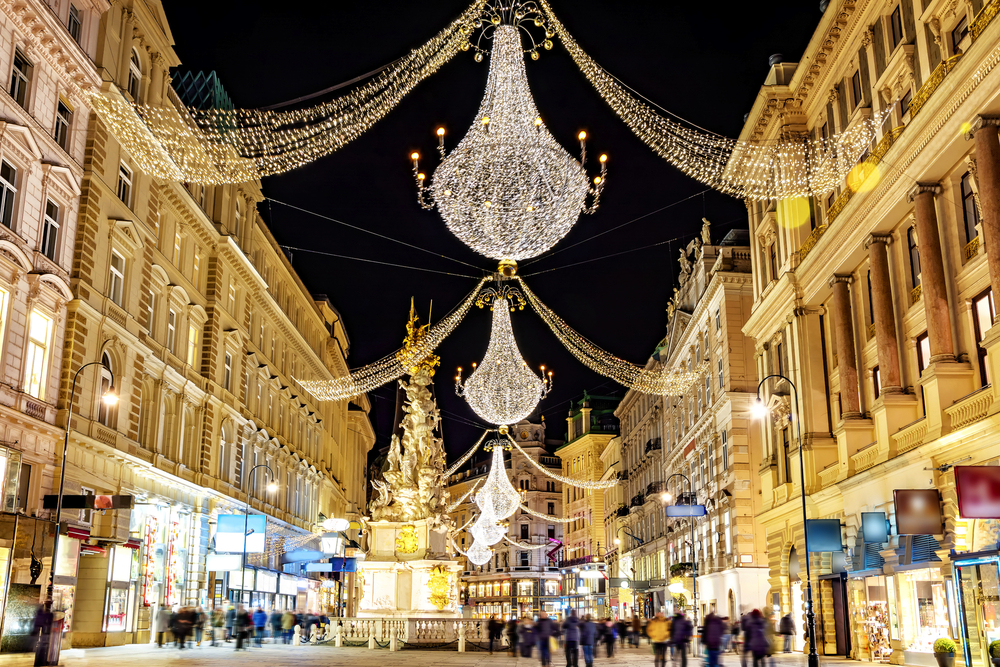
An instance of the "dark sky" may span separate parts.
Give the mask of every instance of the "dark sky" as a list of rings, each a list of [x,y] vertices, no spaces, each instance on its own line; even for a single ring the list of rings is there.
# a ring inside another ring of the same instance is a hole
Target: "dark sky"
[[[665,332],[667,302],[676,278],[678,243],[601,259],[612,254],[699,232],[703,213],[713,222],[716,240],[729,229],[747,226],[743,202],[705,189],[650,152],[609,109],[557,41],[554,49],[527,63],[528,78],[538,107],[558,142],[577,154],[576,132],[587,129],[590,154],[609,153],[609,176],[599,212],[583,217],[553,252],[520,271],[534,291],[574,328],[616,355],[642,365]],[[554,10],[582,47],[601,65],[656,103],[707,129],[735,137],[768,71],[767,56],[782,52],[790,62],[799,58],[821,16],[816,0],[751,3],[552,0]],[[237,107],[265,106],[289,100],[353,78],[392,61],[428,40],[467,6],[460,0],[302,3],[170,0],[164,3],[183,69],[216,71]],[[305,168],[264,180],[264,195],[494,271],[495,262],[474,253],[450,234],[436,211],[424,211],[417,205],[408,156],[415,148],[428,157],[435,155],[435,128],[444,124],[452,147],[470,126],[483,93],[489,62],[474,63],[471,53],[462,53],[420,85],[385,119],[344,149]],[[327,293],[344,318],[351,341],[349,363],[354,368],[393,352],[401,343],[411,295],[424,317],[433,298],[435,321],[460,301],[476,282],[471,279],[320,256],[296,251],[292,263],[314,293]],[[280,244],[476,276],[482,272],[265,201],[261,208]],[[555,370],[555,390],[539,405],[549,424],[548,437],[562,438],[568,404],[584,392],[625,394],[621,387],[581,366],[528,308],[512,317],[520,348],[529,365],[547,364]],[[439,350],[443,369],[436,375],[446,443],[452,454],[465,450],[480,433],[470,423],[480,421],[453,391],[454,368],[481,359],[489,338],[489,312],[475,309]],[[386,386],[372,393],[373,416],[381,447],[391,434],[394,387]],[[687,198],[691,199],[563,252],[558,250]],[[430,174],[437,160],[422,165]]]

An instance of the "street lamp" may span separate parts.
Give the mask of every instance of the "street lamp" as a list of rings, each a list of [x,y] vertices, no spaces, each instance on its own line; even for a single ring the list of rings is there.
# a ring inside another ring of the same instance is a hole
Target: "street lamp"
[[[695,628],[697,628],[698,608],[697,578],[698,574],[696,551],[695,532],[694,522],[695,517],[692,515],[688,517],[690,523],[691,533],[691,558],[692,568],[693,616],[692,621]],[[668,486],[672,478],[676,477],[680,477],[687,483],[688,493],[686,494],[682,493],[678,494],[678,504],[695,505],[697,500],[690,478],[686,475],[682,473],[673,473],[664,482],[664,487]],[[664,493],[665,500],[669,501],[670,494],[667,492]]]
[[[803,518],[803,529],[806,555],[807,621],[810,646],[808,658],[808,667],[818,667],[819,663],[815,637],[816,633],[809,552],[808,517],[805,489],[804,453],[801,436],[801,419],[795,419],[796,433],[799,452],[802,514]],[[783,375],[777,374],[770,374],[762,379],[758,385],[755,402],[752,408],[753,414],[759,418],[767,417],[768,409],[760,397],[761,389],[765,381],[774,378],[784,380],[792,389],[794,407],[798,409],[797,389],[790,379]],[[791,411],[787,419],[792,420]]]
[[[50,629],[48,634],[42,631],[36,648],[35,665],[59,665],[59,650],[61,646],[62,626],[56,627],[52,611],[54,592],[54,579],[57,563],[60,533],[61,515],[63,501],[69,436],[72,423],[73,404],[78,377],[85,368],[95,365],[102,365],[111,375],[111,383],[107,391],[102,396],[102,402],[110,407],[116,405],[119,399],[115,389],[114,375],[111,369],[104,365],[101,360],[82,365],[74,375],[68,406],[66,425],[60,471],[60,479],[55,516],[56,525],[44,611],[50,620]],[[58,635],[54,649],[52,645],[53,635]]]
[[[242,593],[245,589],[245,579],[247,540],[248,532],[248,519],[251,507],[250,506],[255,479],[254,471],[258,468],[264,467],[270,475],[271,481],[265,485],[266,492],[272,493],[277,490],[277,484],[273,481],[274,474],[271,468],[266,464],[257,464],[250,469],[249,474],[249,487],[246,502],[245,517],[243,537],[243,548],[241,556],[241,601],[242,599]]]

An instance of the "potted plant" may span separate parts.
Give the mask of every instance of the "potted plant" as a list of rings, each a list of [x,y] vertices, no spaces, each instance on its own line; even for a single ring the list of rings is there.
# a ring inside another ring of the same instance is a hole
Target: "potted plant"
[[[954,663],[954,654],[956,647],[955,642],[948,638],[939,638],[934,643],[933,647],[935,658],[939,667],[953,667]]]
[[[1000,640],[995,640],[990,642],[989,646],[988,651],[991,661],[995,667],[1000,667]]]

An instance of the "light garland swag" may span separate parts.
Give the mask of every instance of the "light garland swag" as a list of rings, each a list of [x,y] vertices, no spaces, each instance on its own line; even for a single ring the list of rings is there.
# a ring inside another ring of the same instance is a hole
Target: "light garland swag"
[[[578,517],[563,518],[545,514],[532,509],[521,503],[520,509],[535,517],[545,519],[552,522],[557,523],[567,524],[575,521]]]
[[[468,491],[464,494],[457,500],[447,506],[445,513],[450,513],[454,511],[463,503],[468,499],[479,485],[480,481],[477,480]]]
[[[447,478],[456,472],[465,462],[469,460],[478,449],[486,437],[489,433],[489,431],[485,431],[478,441],[450,467],[444,472],[443,476]]]
[[[508,434],[507,437],[515,448],[523,455],[538,469],[545,475],[563,483],[574,487],[586,489],[604,489],[611,488],[619,484],[617,480],[601,481],[578,480],[553,473],[536,461],[522,449],[518,443]]]
[[[528,550],[537,550],[545,548],[551,546],[550,544],[532,545],[525,542],[521,542],[513,540],[506,536],[504,536],[504,540],[511,544],[516,546],[521,549]]]
[[[470,309],[488,278],[483,278],[464,301],[439,322],[431,327],[414,345],[405,347],[375,362],[352,371],[349,375],[327,381],[323,380],[315,381],[294,379],[307,391],[320,401],[332,401],[348,399],[370,391],[395,380],[410,372],[413,367],[426,359],[441,342],[458,326]]]
[[[517,278],[528,302],[563,344],[575,357],[592,370],[629,388],[645,394],[665,396],[681,396],[693,385],[700,380],[708,368],[708,362],[703,362],[690,371],[666,371],[649,370],[621,359],[600,348],[570,327],[532,292],[521,278]]]

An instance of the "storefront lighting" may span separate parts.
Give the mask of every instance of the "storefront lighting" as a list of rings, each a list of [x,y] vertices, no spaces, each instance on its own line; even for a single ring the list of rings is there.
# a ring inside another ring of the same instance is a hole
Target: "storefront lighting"
[[[348,530],[350,527],[350,523],[347,519],[339,518],[327,518],[322,524],[323,529],[329,532],[340,532]]]
[[[585,579],[599,579],[603,576],[599,571],[591,570],[586,570],[588,571],[581,572],[579,576]]]
[[[685,590],[683,583],[678,582],[672,583],[667,587],[669,592],[673,594],[684,594]]]

